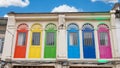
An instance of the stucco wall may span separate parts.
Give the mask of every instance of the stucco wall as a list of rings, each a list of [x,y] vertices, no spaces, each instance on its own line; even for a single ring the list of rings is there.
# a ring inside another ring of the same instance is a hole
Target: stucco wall
[[[116,28],[117,39],[117,43],[118,49],[117,47],[118,57],[120,57],[120,18],[116,18],[115,22],[116,26],[115,30]]]

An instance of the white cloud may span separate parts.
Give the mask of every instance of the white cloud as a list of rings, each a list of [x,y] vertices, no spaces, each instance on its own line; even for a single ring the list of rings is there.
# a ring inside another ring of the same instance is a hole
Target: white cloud
[[[0,7],[7,7],[11,6],[24,7],[29,5],[29,0],[0,0]]]
[[[69,6],[65,4],[63,5],[59,5],[61,6],[56,7],[51,11],[53,12],[79,12],[79,10],[76,8],[72,6]],[[80,11],[84,11],[81,9],[80,9]]]
[[[97,0],[92,0],[90,1],[95,2]]]
[[[117,0],[90,0],[93,2],[102,1],[100,2],[109,3],[117,3],[119,1]]]
[[[8,17],[7,13],[6,15],[5,13],[4,17]]]

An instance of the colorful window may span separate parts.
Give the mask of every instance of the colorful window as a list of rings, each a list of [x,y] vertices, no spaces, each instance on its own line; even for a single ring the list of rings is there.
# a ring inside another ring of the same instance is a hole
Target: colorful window
[[[70,42],[69,40],[70,44],[71,45],[78,45],[78,40],[77,33],[75,32],[71,32],[70,35]]]
[[[92,33],[90,32],[85,32],[84,35],[84,45],[86,45],[91,46],[92,44]]]
[[[46,58],[56,58],[56,34],[57,28],[55,24],[51,23],[50,23],[46,26],[45,31],[45,36],[46,34],[45,39],[45,43],[44,56]]]
[[[26,41],[26,33],[24,32],[19,32],[18,37],[18,45],[20,46],[24,46]]]
[[[33,32],[32,35],[32,45],[40,45],[40,32]]]
[[[101,45],[105,46],[103,45],[108,45],[108,39],[107,32],[100,32],[100,45],[103,46]]]
[[[26,52],[27,43],[28,29],[28,25],[24,23],[22,24],[20,24],[17,29],[16,42],[15,50],[14,54],[14,58],[25,58]]]
[[[112,58],[112,54],[110,40],[109,31],[109,27],[105,24],[100,24],[102,25],[98,25],[98,38],[99,46],[100,58]]]
[[[42,48],[42,39],[41,41],[42,37],[42,26],[40,24],[36,23],[37,24],[33,24],[31,28],[30,35],[31,33],[30,38],[31,41],[30,42],[29,57],[30,58],[41,58]]]
[[[73,23],[72,23],[70,24],[69,24],[67,29],[68,37],[68,58],[80,58],[80,54],[79,41],[79,28],[77,24]],[[73,54],[74,54],[74,55],[73,56]]]
[[[94,28],[91,24],[87,23],[85,24],[84,24],[82,28],[83,42],[83,50],[84,58],[92,58],[90,59],[95,58],[96,58],[95,48],[94,37]]]
[[[46,45],[50,45],[48,46],[54,45],[55,41],[54,38],[55,40],[54,36],[54,32],[47,32],[46,37]]]

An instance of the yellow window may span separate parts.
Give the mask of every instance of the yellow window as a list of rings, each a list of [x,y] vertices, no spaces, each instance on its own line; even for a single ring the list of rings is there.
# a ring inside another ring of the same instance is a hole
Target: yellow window
[[[42,26],[39,24],[35,24],[31,27],[30,36],[30,43],[29,54],[29,58],[41,58],[41,55],[42,51],[41,53],[42,49]]]

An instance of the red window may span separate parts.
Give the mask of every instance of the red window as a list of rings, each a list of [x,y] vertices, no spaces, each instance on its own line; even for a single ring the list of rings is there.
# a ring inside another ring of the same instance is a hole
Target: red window
[[[28,26],[27,25],[23,23],[24,24],[20,24],[17,29],[16,42],[15,50],[14,54],[14,58],[25,58],[26,52],[27,40],[28,30]]]

